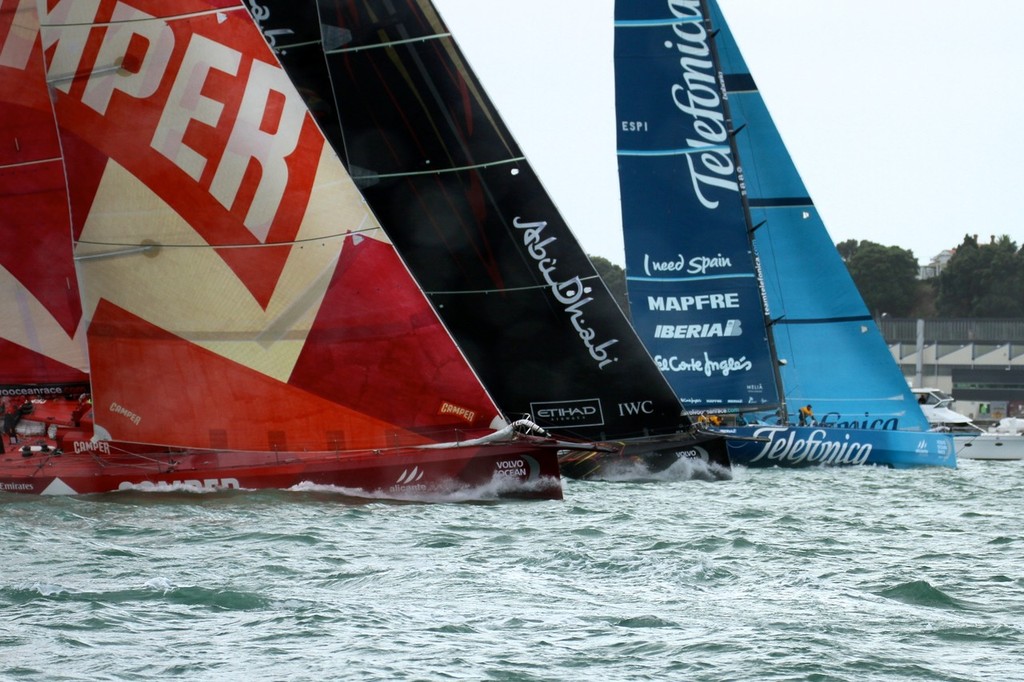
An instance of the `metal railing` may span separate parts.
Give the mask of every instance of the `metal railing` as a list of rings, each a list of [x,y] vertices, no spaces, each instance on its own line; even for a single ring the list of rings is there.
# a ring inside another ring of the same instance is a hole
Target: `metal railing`
[[[954,319],[924,319],[924,340],[925,344],[942,343],[989,343],[993,344],[1024,343],[1024,319],[997,319],[991,318],[975,319],[958,318]],[[883,317],[877,320],[880,330],[887,343],[916,343],[918,320],[913,318],[899,318]]]

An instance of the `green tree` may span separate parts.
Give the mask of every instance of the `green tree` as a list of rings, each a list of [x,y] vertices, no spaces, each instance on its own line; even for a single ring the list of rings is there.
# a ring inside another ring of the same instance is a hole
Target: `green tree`
[[[911,251],[893,246],[885,246],[869,241],[862,241],[852,250],[852,254],[847,262],[847,267],[870,312],[877,316],[884,312],[892,316],[903,317],[909,315],[918,298],[918,265]]]
[[[997,239],[993,237],[989,244],[979,244],[976,236],[967,235],[938,278],[938,290],[935,308],[941,317],[1024,317],[1024,254],[1008,236],[1004,235]]]
[[[589,258],[624,313],[629,317],[630,311],[627,295],[626,274],[623,268],[603,257],[590,255]]]
[[[837,244],[836,247],[840,256],[844,262],[848,263],[856,252],[859,246],[858,240],[850,239]]]

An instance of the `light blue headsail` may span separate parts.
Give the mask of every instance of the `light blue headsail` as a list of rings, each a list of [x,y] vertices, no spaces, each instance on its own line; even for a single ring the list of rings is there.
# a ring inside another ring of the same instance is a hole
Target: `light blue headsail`
[[[836,249],[804,185],[744,61],[716,0],[708,0],[719,60],[735,131],[735,141],[742,168],[754,234],[754,243],[760,258],[777,352],[787,362],[781,369],[786,399],[791,408],[810,403],[821,421],[861,427],[927,431],[928,424]]]

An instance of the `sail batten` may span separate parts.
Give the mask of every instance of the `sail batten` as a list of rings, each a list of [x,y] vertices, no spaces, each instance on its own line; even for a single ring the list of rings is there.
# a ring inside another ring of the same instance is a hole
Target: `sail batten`
[[[373,45],[367,45],[349,48],[341,48],[333,50],[324,50],[326,56],[341,55],[348,53],[354,53],[367,50],[384,49],[392,48],[410,44],[420,43],[432,40],[451,38],[451,33],[436,33],[431,35],[422,35],[405,39],[384,41]]]
[[[702,146],[700,147],[677,148],[667,149],[621,149],[616,151],[619,156],[668,156],[687,155],[705,153],[711,152],[722,153],[729,151],[728,146]]]

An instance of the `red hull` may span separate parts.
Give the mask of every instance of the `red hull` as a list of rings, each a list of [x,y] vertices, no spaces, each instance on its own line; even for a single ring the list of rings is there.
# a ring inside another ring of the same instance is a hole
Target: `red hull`
[[[35,494],[82,494],[111,492],[121,489],[171,488],[218,489],[284,489],[303,484],[331,486],[358,494],[403,499],[454,495],[463,500],[468,496],[543,499],[562,499],[557,450],[551,440],[519,435],[512,440],[466,446],[420,447],[334,452],[267,452],[180,450],[89,441],[88,423],[69,430],[65,407],[75,403],[56,400],[40,406],[23,420],[23,428],[36,419],[47,425],[58,424],[57,439],[24,435],[13,445],[3,436],[4,453],[0,457],[0,492]]]
[[[33,494],[75,494],[102,493],[124,489],[170,486],[203,489],[241,489],[288,488],[304,483],[333,486],[379,496],[406,498],[450,494],[478,488],[487,496],[550,499],[562,499],[556,449],[524,441],[480,446],[335,453],[292,453],[196,452],[125,454],[37,452],[25,457],[19,449],[0,455],[0,491]]]

